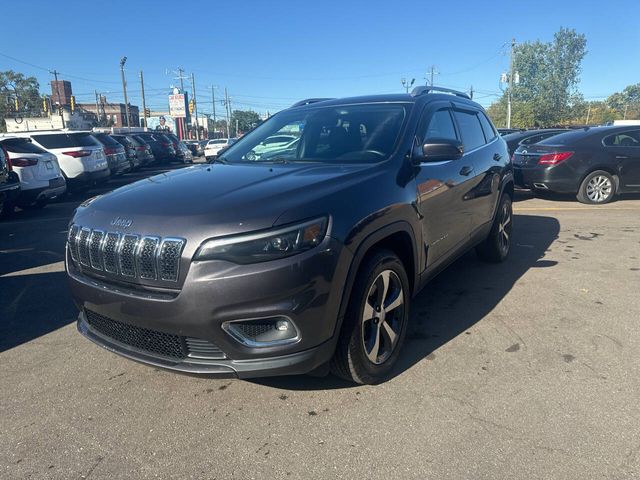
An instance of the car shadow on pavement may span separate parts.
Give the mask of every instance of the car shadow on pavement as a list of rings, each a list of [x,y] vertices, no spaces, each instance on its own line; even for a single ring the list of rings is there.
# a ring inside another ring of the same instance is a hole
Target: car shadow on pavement
[[[559,202],[569,203],[573,203],[577,205],[582,205],[577,200],[575,194],[565,194],[540,191],[534,193],[532,190],[516,190],[514,197],[514,202],[518,202],[536,198],[536,199]],[[640,200],[640,193],[624,193],[616,196],[610,203],[624,202],[626,200]]]
[[[464,334],[493,310],[527,271],[532,268],[553,268],[558,262],[543,259],[545,254],[560,233],[560,225],[557,219],[544,216],[514,215],[514,227],[511,252],[507,260],[500,264],[488,264],[479,260],[473,252],[467,253],[429,283],[412,301],[410,322],[405,343],[393,376],[400,375],[420,361],[434,359],[438,353],[438,349],[460,335]],[[254,380],[254,382],[276,388],[292,390],[320,390],[352,387],[357,386],[331,376],[320,378],[305,376],[291,376]]]

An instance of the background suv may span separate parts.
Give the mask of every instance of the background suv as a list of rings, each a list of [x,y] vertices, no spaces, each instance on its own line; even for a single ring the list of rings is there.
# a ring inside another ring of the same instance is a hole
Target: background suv
[[[14,203],[23,208],[34,206],[41,209],[51,200],[64,194],[66,190],[66,183],[58,164],[56,156],[35,145],[30,139],[10,136],[0,136],[0,145],[4,150],[15,172],[20,180],[20,193]]]
[[[305,101],[275,115],[237,141],[212,163],[160,175],[87,201],[77,209],[69,228],[66,261],[71,290],[80,310],[78,329],[86,337],[113,351],[139,361],[181,371],[245,377],[308,372],[327,365],[340,376],[358,383],[375,383],[389,378],[407,333],[410,300],[432,277],[469,249],[475,247],[480,257],[496,263],[505,259],[510,250],[513,180],[507,148],[481,107],[462,93],[422,86],[410,94],[361,97],[315,102]],[[252,149],[271,136],[303,130],[296,148],[266,161],[255,157]]]
[[[31,138],[33,143],[54,154],[66,180],[68,189],[86,186],[93,183],[107,181],[111,173],[101,144],[89,132],[55,131],[40,131],[36,132],[12,133],[12,135]]]

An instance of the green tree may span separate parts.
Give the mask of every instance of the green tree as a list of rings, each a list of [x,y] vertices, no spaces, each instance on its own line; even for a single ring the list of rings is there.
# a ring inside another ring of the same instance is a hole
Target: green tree
[[[605,101],[606,106],[616,113],[616,118],[621,119],[626,116],[627,119],[640,119],[640,83],[636,84],[627,86],[622,92],[617,92],[609,96]]]
[[[236,136],[240,133],[244,133],[250,130],[261,121],[259,115],[255,112],[251,110],[233,110],[231,118],[231,127],[232,133]],[[236,120],[237,122],[237,127],[238,131],[236,131]]]
[[[0,131],[6,131],[6,119],[17,116],[26,116],[38,114],[42,111],[42,99],[39,92],[39,84],[35,77],[26,77],[21,73],[15,72],[10,70],[0,72]],[[16,109],[16,99],[18,108]]]
[[[581,98],[577,93],[577,86],[581,69],[581,63],[586,53],[586,37],[572,29],[561,28],[555,35],[552,42],[527,42],[517,45],[514,50],[514,71],[519,73],[519,83],[512,88],[512,127],[550,126],[566,122],[570,119],[575,106],[581,102]],[[489,107],[489,111],[496,123],[501,126],[506,124],[506,92],[496,103]]]

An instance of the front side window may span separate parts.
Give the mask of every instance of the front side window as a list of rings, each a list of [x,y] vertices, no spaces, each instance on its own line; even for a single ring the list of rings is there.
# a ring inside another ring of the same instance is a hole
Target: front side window
[[[640,147],[640,130],[635,131],[629,131],[609,136],[604,139],[604,144],[607,146],[637,147]]]
[[[484,134],[478,116],[475,112],[471,112],[455,110],[454,114],[461,132],[462,140],[464,145],[465,151],[473,150],[485,144],[486,143]]]
[[[285,110],[275,115],[239,140],[224,153],[224,160],[230,162],[310,162],[333,163],[374,163],[387,159],[393,152],[406,116],[406,104],[385,104],[337,105],[333,106],[315,106]],[[265,140],[275,136],[292,138],[290,142],[273,144],[273,148],[263,149]]]

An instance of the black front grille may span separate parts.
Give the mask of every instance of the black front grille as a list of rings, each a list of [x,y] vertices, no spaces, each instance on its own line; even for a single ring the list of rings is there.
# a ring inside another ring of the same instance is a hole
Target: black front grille
[[[186,348],[182,337],[177,335],[169,334],[126,324],[88,310],[86,310],[86,318],[88,323],[94,330],[103,335],[119,342],[147,352],[176,359],[184,359],[187,355]]]
[[[124,323],[99,314],[90,310],[85,310],[85,317],[91,329],[103,336],[107,337],[120,343],[148,353],[177,360],[182,360],[189,356],[195,358],[225,359],[226,355],[214,344],[206,340],[180,336],[143,328]]]

